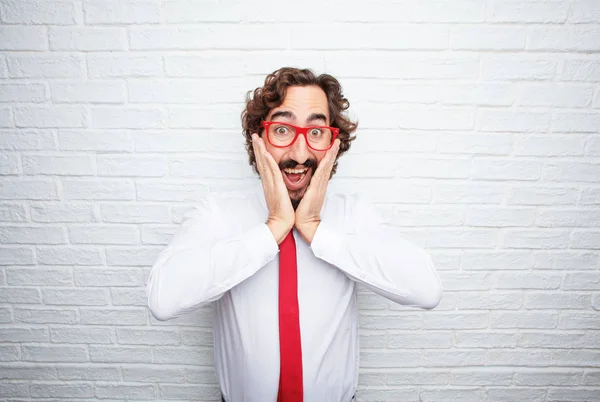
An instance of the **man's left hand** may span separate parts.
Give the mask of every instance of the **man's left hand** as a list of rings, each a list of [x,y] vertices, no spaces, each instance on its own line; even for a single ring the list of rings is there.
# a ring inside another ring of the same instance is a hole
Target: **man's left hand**
[[[295,227],[303,237],[310,245],[312,241],[315,233],[320,222],[320,214],[324,201],[328,184],[330,179],[332,169],[338,154],[340,144],[340,140],[336,139],[333,145],[327,152],[325,156],[319,164],[301,201],[296,210],[295,217]]]

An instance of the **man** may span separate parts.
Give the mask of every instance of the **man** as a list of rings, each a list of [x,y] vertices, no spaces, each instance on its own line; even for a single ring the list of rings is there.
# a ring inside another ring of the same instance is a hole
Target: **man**
[[[354,195],[333,194],[328,188],[329,179],[335,171],[338,157],[349,149],[356,126],[344,114],[349,105],[337,80],[329,75],[316,76],[309,70],[282,68],[267,77],[264,85],[248,97],[242,120],[251,165],[259,174],[262,186],[244,196],[224,195],[207,197],[188,214],[170,244],[160,255],[151,272],[148,285],[148,303],[153,315],[160,320],[172,319],[212,301],[214,315],[215,365],[224,400],[231,402],[347,402],[352,400],[357,386],[359,350],[356,282],[397,303],[429,309],[439,304],[443,287],[429,257],[423,250],[400,238],[391,227],[384,225],[371,205]]]

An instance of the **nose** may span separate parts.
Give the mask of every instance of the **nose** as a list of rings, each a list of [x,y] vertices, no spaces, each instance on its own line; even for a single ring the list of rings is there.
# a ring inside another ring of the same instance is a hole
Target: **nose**
[[[299,134],[298,137],[294,143],[290,148],[289,155],[290,159],[294,160],[299,164],[303,164],[309,159],[310,155],[310,150],[307,144],[305,134]]]

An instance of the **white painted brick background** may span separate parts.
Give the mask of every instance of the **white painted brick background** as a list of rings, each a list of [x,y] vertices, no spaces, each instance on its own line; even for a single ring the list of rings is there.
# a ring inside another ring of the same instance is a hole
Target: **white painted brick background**
[[[600,401],[600,0],[459,0],[335,1],[315,2],[218,0],[0,0],[0,401],[168,400],[217,401],[218,393],[212,362],[210,310],[205,309],[171,322],[156,322],[145,309],[145,283],[151,264],[173,234],[185,210],[208,191],[243,186],[252,176],[243,147],[239,117],[246,91],[259,86],[267,73],[287,64],[333,74],[341,80],[360,125],[352,151],[342,159],[334,185],[368,193],[404,235],[432,252],[446,289],[441,305],[432,311],[409,310],[368,292],[361,294],[360,313],[362,356],[358,401]]]

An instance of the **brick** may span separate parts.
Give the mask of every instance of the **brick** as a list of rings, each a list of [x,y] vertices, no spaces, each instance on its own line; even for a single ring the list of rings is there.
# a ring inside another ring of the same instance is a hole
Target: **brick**
[[[600,357],[600,353],[596,350],[587,350],[583,349],[579,350],[575,349],[571,349],[561,350],[559,349],[552,352],[552,361],[554,366],[564,366],[566,367],[571,366],[579,368],[584,367],[595,367],[596,363]]]
[[[600,391],[600,387],[588,388],[580,388],[569,387],[565,388],[556,388],[548,389],[548,393],[545,400],[554,402],[559,401],[564,401],[567,397],[569,401],[589,401],[593,400],[598,397]]]
[[[170,180],[164,184],[160,184],[155,182],[145,181],[137,181],[136,188],[137,199],[141,201],[197,201],[206,196],[208,192],[208,188],[204,185],[197,183],[187,181],[185,182]]]
[[[97,158],[97,167],[99,176],[115,176],[126,177],[130,176],[139,177],[162,177],[168,174],[167,160],[163,157],[143,156],[99,156]]]
[[[530,83],[525,84],[521,84],[519,90],[520,94],[519,96],[518,105],[527,106],[544,106],[553,107],[576,108],[588,107],[591,104],[593,96],[593,87],[589,85],[578,84]]]
[[[36,155],[23,155],[22,160],[24,173],[30,175],[63,175],[78,176],[93,175],[95,171],[92,158],[88,156],[58,156]]]
[[[212,365],[213,360],[212,351],[210,350],[201,350],[196,348],[170,347],[154,347],[153,352],[154,358],[152,363],[159,364],[173,364],[182,365],[186,364],[193,365],[202,362],[208,365]]]
[[[509,349],[491,349],[487,351],[486,362],[488,366],[522,366],[529,367],[533,366],[540,367],[546,367],[551,365],[553,361],[553,352],[548,350],[541,350]]]
[[[7,107],[5,108],[0,108],[0,128],[13,127],[14,127],[14,120],[12,110],[12,109]]]
[[[104,345],[98,346],[90,345],[89,350],[91,362],[109,363],[114,364],[114,362],[125,363],[148,363],[152,362],[152,348],[126,347],[116,347]]]
[[[538,289],[542,290],[553,289],[558,289],[562,281],[562,276],[544,273],[512,272],[507,273],[498,273],[497,277],[496,288],[499,289]]]
[[[196,7],[197,3],[192,2],[188,0],[168,1],[163,5],[166,21],[170,23],[209,22],[207,21],[216,22],[241,21],[244,20],[244,16],[249,14],[245,8],[243,3],[236,2],[234,7],[223,8],[216,4],[211,2],[202,2],[201,7]]]
[[[481,332],[471,331],[457,331],[455,335],[455,343],[456,347],[477,348],[490,348],[494,349],[503,348],[513,348],[517,346],[518,335],[517,333],[497,332],[487,329]]]
[[[417,315],[411,315],[403,316],[402,319],[390,320],[390,317],[379,314],[359,314],[359,327],[362,329],[386,330],[391,329],[420,329],[422,326],[422,318]]]
[[[145,288],[125,288],[121,289],[115,288],[117,289],[111,289],[111,293],[112,303],[115,306],[139,306],[146,307],[148,302]]]
[[[67,286],[73,284],[73,279],[70,267],[54,267],[18,268],[8,267],[6,273],[7,283],[12,286]]]
[[[51,130],[25,130],[0,130],[0,149],[6,150],[19,151],[56,150]]]
[[[51,83],[51,98],[54,103],[115,103],[122,104],[126,102],[127,98],[127,90],[124,82],[106,82],[91,81],[83,83]]]
[[[0,323],[4,324],[5,323],[9,323],[13,322],[11,311],[9,308],[0,308]],[[1,358],[1,353],[0,356]]]
[[[568,270],[597,269],[598,254],[592,252],[570,251],[540,251],[533,254],[533,263],[532,267],[536,269],[549,269]]]
[[[0,397],[23,397],[30,398],[30,388],[28,383],[13,383],[7,382],[5,383],[0,383]]]
[[[552,368],[548,369],[544,368],[536,368],[534,369],[520,369],[514,373],[514,377],[515,385],[520,386],[551,386],[570,385],[575,386],[579,384],[582,374],[580,371],[560,369],[561,368]]]
[[[144,245],[168,245],[171,240],[176,232],[176,228],[172,227],[141,227],[141,243]]]
[[[58,363],[63,362],[67,363],[80,362],[84,362],[88,361],[88,356],[87,347],[83,346],[68,346],[64,345],[56,346],[30,346],[22,345],[23,361],[40,362],[47,362]]]
[[[11,55],[7,57],[9,77],[14,78],[84,78],[84,60],[81,55],[73,54],[38,54],[40,53],[31,54],[25,53],[21,54]]]
[[[509,310],[520,309],[523,303],[523,295],[519,293],[503,293],[481,292],[460,293],[457,305],[459,310],[479,310],[483,309],[488,310]],[[444,280],[444,290],[446,290],[446,284]]]
[[[363,58],[373,63],[368,67],[360,63],[356,63],[356,55],[352,53],[336,52],[326,55],[327,72],[339,79],[354,77],[383,79],[384,78],[398,78],[407,80],[414,79],[455,80],[457,79],[472,80],[479,78],[480,64],[479,59],[469,56],[449,56],[445,57],[424,55],[416,56],[401,54],[404,52],[373,52],[360,52]]]
[[[515,388],[513,387],[509,388],[491,387],[483,391],[485,396],[486,400],[500,402],[511,402],[517,400],[535,402],[541,402],[545,400],[546,391],[542,389],[528,388]]]
[[[101,265],[103,260],[102,255],[102,251],[100,248],[70,247],[37,247],[37,257],[38,263],[46,265]]]
[[[486,81],[495,80],[543,80],[552,79],[557,74],[557,60],[550,58],[545,58],[537,56],[519,57],[513,55],[499,56],[495,55],[493,56],[484,56],[482,60],[481,73],[482,79]]]
[[[133,200],[135,197],[135,189],[132,181],[125,179],[96,179],[92,180],[76,179],[65,179],[62,181],[63,187],[63,192],[65,199],[70,200]]]
[[[208,329],[209,330],[181,330],[180,332],[181,340],[183,345],[192,346],[201,346],[212,347],[214,343],[213,334],[212,330]]]
[[[69,395],[69,397],[92,397],[94,394],[94,390],[93,385],[89,384],[39,384],[33,383],[31,386],[31,393],[32,397],[61,397],[65,395]]]
[[[85,21],[87,25],[102,24],[134,24],[157,23],[161,22],[160,16],[161,4],[157,1],[138,1],[130,3],[125,3],[117,1],[87,1],[85,4]],[[166,3],[166,7],[170,3]]]
[[[537,26],[532,28],[529,32],[527,40],[527,50],[534,50],[559,51],[564,52],[568,51],[575,52],[596,51],[600,48],[600,44],[598,40],[599,29],[595,25],[587,26],[581,26],[565,25],[563,26]]]
[[[56,200],[58,198],[54,182],[50,180],[34,179],[21,179],[3,180],[0,184],[0,199],[6,199],[15,200],[19,199],[40,200]]]
[[[572,238],[572,243],[571,248],[587,249],[600,249],[600,232],[585,232],[582,231],[578,232],[574,232]]]
[[[8,70],[5,57],[3,56],[1,57],[0,58],[0,77],[3,78],[7,78],[8,76]]]
[[[464,273],[460,272],[449,272],[445,271],[439,273],[441,279],[444,285],[444,290],[449,291],[456,291],[469,290],[473,291],[480,290],[486,290],[490,289],[492,280],[491,279],[491,274],[489,273],[472,271]]]
[[[410,107],[398,105],[377,105],[369,104],[360,109],[361,123],[362,128],[391,129],[395,128],[408,129],[431,130],[469,130],[473,128],[475,123],[475,115],[472,109],[456,108],[437,108],[430,106],[423,107],[411,105]],[[388,119],[389,115],[398,115],[398,121],[392,121]]]
[[[554,112],[550,126],[550,128],[553,132],[597,133],[597,128],[600,124],[600,116],[596,113],[568,112]]]
[[[597,314],[593,313],[577,312],[568,312],[567,314],[561,313],[558,324],[558,328],[565,329],[582,329],[595,330],[597,329],[598,319]],[[597,283],[598,281],[597,277],[596,279]]]
[[[591,386],[598,384],[598,381],[600,377],[600,372],[596,371],[587,371],[589,372],[585,373],[584,372],[582,385],[593,385]]]
[[[510,187],[507,200],[509,205],[530,205],[534,206],[541,205],[564,205],[573,204],[577,203],[578,191],[577,187],[539,187],[530,185],[526,186],[522,185],[515,185]]]
[[[240,77],[244,75],[246,59],[242,60],[234,54],[219,52],[211,52],[210,55],[172,55],[168,54],[164,55],[166,75],[173,77],[195,77],[199,78],[216,77]],[[188,9],[187,16],[192,10]],[[261,54],[261,59],[266,56]]]
[[[444,229],[429,233],[427,244],[428,247],[437,248],[494,248],[498,242],[496,230],[480,229],[474,230],[458,229]]]
[[[489,314],[486,312],[463,313],[449,314],[444,312],[442,313],[434,313],[423,315],[423,328],[428,330],[433,329],[461,329],[465,330],[470,329],[476,329],[487,328]]]
[[[45,305],[59,305],[88,306],[102,306],[108,304],[108,293],[103,289],[42,289],[43,298]]]
[[[168,108],[169,122],[169,127],[172,128],[184,129],[197,128],[216,129],[220,130],[225,129],[237,129],[239,124],[237,120],[231,117],[240,113],[234,110],[234,108],[228,105],[207,105],[198,107],[186,106],[173,106]],[[241,144],[240,140],[236,141]]]
[[[423,358],[423,366],[428,367],[436,367],[452,365],[461,366],[483,365],[485,360],[485,350],[469,351],[458,350],[454,351],[438,350],[425,350],[422,352]]]
[[[449,383],[452,385],[460,385],[464,386],[471,385],[512,385],[513,369],[489,368],[481,367],[476,369],[468,368],[459,368],[452,371]]]
[[[37,308],[15,308],[14,311],[15,321],[23,323],[46,324],[73,324],[78,322],[76,310],[72,309],[60,308],[62,309],[52,308],[43,309]]]
[[[18,155],[14,154],[6,154],[4,155],[0,155],[0,175],[16,175],[21,173],[20,159],[19,159]]]
[[[569,5],[559,0],[549,0],[541,2],[537,1],[503,0],[495,0],[488,5],[487,20],[491,22],[516,23],[564,23],[569,12]]]
[[[15,50],[26,51],[47,50],[48,46],[45,27],[21,26],[9,26],[5,25],[0,27],[0,50],[5,51]]]
[[[151,266],[155,262],[163,248],[161,247],[145,247],[125,248],[107,247],[106,252],[107,264],[110,266],[120,265],[121,266]]]
[[[438,90],[440,103],[451,105],[465,105],[488,106],[510,106],[515,102],[516,96],[516,89],[514,85],[509,83],[482,83],[480,84],[456,84],[449,86],[440,86]],[[464,137],[476,140],[482,136],[479,135],[462,135]],[[489,136],[488,139],[494,139],[493,136]]]
[[[493,207],[487,208],[478,208],[474,207],[468,209],[466,212],[466,216],[465,225],[477,227],[507,227],[530,226],[534,223],[536,216],[536,210],[533,208],[497,208]]]
[[[463,224],[464,220],[464,212],[462,208],[452,207],[411,207],[398,206],[393,208],[392,213],[392,221],[394,225],[399,226],[419,227],[428,226],[459,226]]]
[[[593,156],[600,156],[600,136],[593,136],[588,139],[586,148],[585,153],[586,155]]]
[[[160,131],[155,132],[143,130],[145,131],[134,134],[135,150],[138,153],[155,152],[165,153],[180,152],[221,152],[226,149],[237,149],[242,150],[244,142],[243,137],[236,133],[220,129],[218,134],[204,131],[197,132],[170,130],[168,132]]]
[[[360,98],[359,102],[367,103],[372,102],[409,103],[434,104],[438,98],[438,88],[428,84],[415,84],[393,80],[352,79],[346,79],[343,84],[344,92],[349,99]]]
[[[442,134],[439,139],[438,148],[440,153],[467,154],[507,155],[511,152],[512,146],[512,138],[503,134]]]
[[[27,221],[27,218],[25,208],[23,205],[4,204],[0,204],[0,221],[5,222],[23,222]]]
[[[59,130],[58,137],[59,149],[66,151],[84,151],[107,152],[129,152],[133,151],[133,136],[129,133],[121,131],[115,132],[111,130],[89,130]]]
[[[95,395],[97,398],[104,399],[127,398],[128,400],[147,399],[156,399],[156,393],[154,385],[136,385],[114,384],[108,384],[104,385],[95,385]]]
[[[516,249],[543,249],[566,248],[569,242],[569,232],[565,231],[551,230],[517,229],[506,230],[504,234],[503,244],[505,248]]]
[[[139,243],[139,231],[137,228],[130,226],[116,225],[104,226],[94,226],[87,224],[84,226],[71,226],[68,228],[69,232],[69,239],[72,244],[88,244],[133,245]]]
[[[128,80],[129,102],[136,103],[203,104],[230,103],[241,101],[243,99],[241,95],[247,90],[243,78],[220,78],[215,77],[208,79],[195,79],[146,80]],[[205,96],[208,93],[213,94],[209,97]]]
[[[593,209],[579,209],[575,210],[571,209],[539,209],[536,221],[537,226],[542,227],[597,227],[600,223],[600,211]]]
[[[574,59],[570,60],[565,60],[562,68],[561,79],[568,81],[578,81],[595,82],[600,81],[600,60],[578,59]]]
[[[447,27],[437,25],[428,26],[417,24],[413,25],[389,24],[384,23],[372,24],[338,23],[328,22],[314,22],[310,24],[300,24],[291,29],[291,49],[330,50],[342,50],[373,49],[374,42],[377,49],[390,50],[442,50],[447,48],[449,35]],[[347,39],[342,43],[335,39],[340,35]]]
[[[396,162],[394,173],[394,177],[411,177],[434,178],[469,178],[471,160],[463,159],[414,158],[407,157]],[[345,159],[344,164],[340,167],[359,164],[354,164],[352,159]],[[375,154],[374,156],[378,156],[380,160],[384,159]],[[362,160],[367,159],[363,156],[361,156]],[[382,175],[382,171],[378,174]]]
[[[527,270],[531,265],[531,259],[529,251],[504,250],[500,251],[484,251],[466,250],[462,252],[461,261],[461,266],[462,270],[482,270],[486,271],[495,270]]]
[[[140,345],[147,345],[151,346],[160,345],[180,345],[180,336],[178,330],[164,329],[117,329],[117,341],[119,344]]]
[[[430,332],[426,334],[415,334],[402,332],[402,333],[391,333],[387,348],[417,349],[428,348],[443,349],[450,348],[452,343],[452,337],[451,332]],[[364,347],[363,343],[360,344]]]
[[[516,26],[470,25],[458,25],[450,28],[450,48],[457,50],[521,50],[525,48],[527,36],[527,28]]]
[[[34,265],[34,260],[33,249],[26,247],[2,247],[0,250],[0,265]]]
[[[572,23],[597,23],[600,19],[600,8],[597,3],[592,0],[576,0],[571,4],[570,11],[568,21]]]
[[[537,312],[516,312],[492,311],[490,318],[490,327],[495,328],[514,329],[512,328],[524,329],[547,329],[556,328],[557,324],[558,316],[557,312]]]
[[[7,380],[38,380],[36,381],[45,380],[57,380],[56,367],[46,366],[38,367],[28,364],[19,364],[17,363],[4,366],[0,366],[0,379]]]
[[[120,381],[121,379],[120,373],[118,367],[109,367],[96,364],[92,366],[82,365],[70,364],[68,365],[60,365],[57,367],[58,375],[61,380],[76,380],[97,381],[95,380],[104,381]]]
[[[78,23],[81,19],[80,10],[76,2],[70,1],[55,1],[49,2],[37,0],[33,1],[21,0],[5,0],[0,5],[0,13],[2,22],[12,24],[26,24],[73,25]]]
[[[32,203],[30,207],[32,222],[52,223],[57,222],[66,223],[89,222],[93,222],[97,221],[94,212],[94,205],[85,203],[77,204],[75,203],[61,202],[57,204],[51,203]]]
[[[96,51],[123,50],[127,49],[126,28],[100,27],[50,27],[48,31],[48,36],[51,50],[56,51]]]
[[[110,328],[96,328],[92,327],[76,328],[62,327],[60,328],[51,328],[50,331],[51,341],[54,343],[70,343],[93,344],[108,344],[112,343],[113,335],[113,330]]]
[[[542,179],[548,181],[586,182],[596,183],[599,176],[600,178],[600,163],[571,162],[565,161],[557,161],[553,162],[547,162],[542,169]]]
[[[546,131],[549,125],[550,119],[547,113],[540,112],[518,111],[495,109],[479,109],[477,119],[477,128],[482,131],[495,132],[542,132]]]
[[[74,276],[76,286],[89,287],[104,287],[108,286],[123,287],[141,286],[145,285],[143,278],[142,271],[138,268],[129,268],[107,269],[105,266],[100,268],[74,268]]]
[[[526,309],[588,309],[591,305],[591,299],[589,295],[575,294],[571,292],[536,293],[526,294],[523,306]]]
[[[86,125],[87,113],[83,107],[77,106],[64,106],[36,106],[18,107],[14,109],[15,119],[15,125],[18,127],[52,128],[69,127],[83,127]]]
[[[171,223],[172,220],[170,214],[169,208],[163,205],[145,204],[101,204],[100,207],[103,221],[113,223]]]
[[[122,369],[124,382],[158,383],[164,382],[164,378],[168,378],[169,383],[186,383],[186,372],[185,368],[177,367],[171,367],[149,366],[145,367],[141,366],[136,366],[134,367],[123,367]]]
[[[102,107],[98,106],[91,109],[91,127],[96,128],[127,129],[136,129],[161,128],[165,126],[166,120],[165,113],[159,108],[110,107],[106,106]]]
[[[88,307],[80,309],[81,324],[102,325],[114,325],[118,326],[123,325],[145,325],[147,322],[146,312],[142,309],[135,309],[131,308],[127,309],[101,309],[87,308]]]
[[[186,374],[188,382],[193,383],[218,384],[215,373],[213,369],[204,368],[200,367],[194,367],[190,368],[186,368]]]
[[[0,303],[13,304],[39,304],[41,300],[40,294],[38,289],[13,287],[9,287],[7,288],[0,288]]]
[[[163,61],[161,56],[154,54],[114,54],[110,53],[104,54],[87,54],[87,61],[88,75],[90,79],[99,78],[141,77],[155,77],[164,75]]]
[[[504,196],[504,191],[502,186],[490,184],[481,184],[463,183],[451,184],[439,183],[433,189],[434,192],[433,199],[434,204],[444,204],[448,203],[453,204],[457,203],[460,204],[470,203],[481,204],[500,204]]]
[[[580,203],[585,205],[590,204],[600,204],[600,188],[582,188],[581,192],[581,196],[579,201]]]
[[[8,327],[0,328],[0,342],[5,343],[18,343],[22,342],[31,343],[45,343],[49,341],[49,332],[47,328],[29,327]],[[2,369],[0,371],[0,375],[5,374]]]
[[[166,399],[178,399],[182,398],[191,399],[200,398],[200,400],[216,400],[221,394],[219,387],[215,385],[159,385],[160,394]]]
[[[250,25],[228,24],[219,24],[217,25],[147,27],[130,27],[129,32],[129,45],[131,50],[195,50],[230,49],[234,50],[243,49],[247,50],[254,49],[267,49],[271,50],[278,49],[286,49],[288,45],[288,35],[284,34],[290,28],[280,24],[262,24]],[[273,32],[278,32],[277,36],[273,36]],[[235,35],[230,34],[235,31]]]
[[[44,102],[46,99],[46,90],[44,85],[40,84],[30,84],[26,85],[20,84],[0,84],[0,102],[31,102],[35,103]]]

